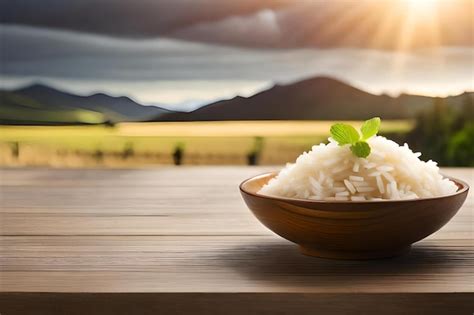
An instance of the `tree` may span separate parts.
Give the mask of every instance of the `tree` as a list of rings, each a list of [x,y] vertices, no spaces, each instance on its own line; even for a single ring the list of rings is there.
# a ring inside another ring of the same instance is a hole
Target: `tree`
[[[448,147],[448,156],[451,164],[459,166],[474,166],[474,123],[469,123],[461,130],[456,133],[450,140]]]
[[[407,141],[414,150],[422,152],[425,160],[431,159],[438,162],[440,166],[473,166],[473,142],[474,108],[471,94],[466,94],[461,109],[455,110],[444,103],[444,100],[440,98],[435,99],[431,110],[421,113],[417,116],[415,128],[411,131],[407,137]]]

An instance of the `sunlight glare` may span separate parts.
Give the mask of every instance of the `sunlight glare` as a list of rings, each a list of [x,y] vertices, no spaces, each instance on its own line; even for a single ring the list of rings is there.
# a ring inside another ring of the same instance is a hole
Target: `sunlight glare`
[[[397,49],[398,56],[394,61],[392,67],[396,75],[402,73],[407,61],[407,52],[411,50],[415,44],[425,43],[428,46],[435,46],[440,43],[439,24],[439,0],[401,0],[401,3],[404,3],[404,9],[403,19],[399,33]],[[443,66],[445,60],[440,60],[440,66]]]
[[[410,9],[416,11],[416,14],[420,16],[420,15],[424,15],[428,16],[433,13],[436,9],[438,5],[439,0],[401,0],[406,3],[407,3]]]

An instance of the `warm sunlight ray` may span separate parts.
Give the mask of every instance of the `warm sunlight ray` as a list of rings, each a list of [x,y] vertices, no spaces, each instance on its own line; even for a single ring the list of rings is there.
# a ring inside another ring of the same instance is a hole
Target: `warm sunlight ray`
[[[429,10],[427,11],[434,9],[438,4],[439,0],[403,0],[401,1],[405,2],[414,9],[425,10]]]
[[[400,10],[394,10],[389,7],[383,7],[381,12],[379,16],[379,21],[375,29],[376,29],[369,43],[369,47],[374,47],[385,46],[386,34],[391,33],[391,30],[396,27],[397,20],[398,20],[401,13]]]
[[[322,43],[323,42],[329,41],[337,35],[348,29],[353,25],[360,19],[360,15],[364,12],[364,5],[353,5],[350,9],[338,7],[332,12],[331,12],[334,16],[338,16],[336,20],[336,17],[333,22],[325,28],[320,30],[317,35]]]
[[[402,72],[407,56],[406,52],[410,51],[415,46],[419,46],[420,43],[424,43],[428,46],[437,46],[441,41],[439,33],[439,27],[438,8],[439,0],[401,0],[402,5],[401,10],[403,10],[402,18],[399,30],[396,51],[397,49],[398,55],[393,65],[393,70],[396,74]]]

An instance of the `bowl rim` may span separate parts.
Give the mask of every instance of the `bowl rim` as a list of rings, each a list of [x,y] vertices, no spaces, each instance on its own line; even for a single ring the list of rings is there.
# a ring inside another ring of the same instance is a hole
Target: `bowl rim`
[[[362,201],[340,200],[333,200],[329,201],[323,200],[315,200],[298,198],[282,197],[268,195],[255,193],[249,191],[244,188],[245,184],[252,180],[255,180],[262,177],[266,177],[270,175],[276,175],[280,172],[276,171],[267,172],[248,178],[241,182],[239,186],[239,190],[243,193],[259,198],[269,199],[277,201],[286,202],[298,202],[316,204],[324,205],[333,204],[347,205],[354,204],[382,204],[405,203],[425,201],[434,200],[438,200],[456,196],[464,193],[469,191],[470,187],[465,181],[449,176],[447,176],[441,173],[442,176],[458,184],[462,185],[462,187],[452,194],[433,197],[412,199],[398,200],[377,200],[373,201],[369,200]]]

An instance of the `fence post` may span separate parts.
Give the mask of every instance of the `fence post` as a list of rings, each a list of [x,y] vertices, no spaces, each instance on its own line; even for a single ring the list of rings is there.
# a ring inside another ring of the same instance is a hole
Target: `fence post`
[[[182,159],[184,155],[184,144],[182,143],[178,143],[175,147],[174,151],[172,155],[174,163],[174,165],[178,166],[182,164]]]
[[[18,159],[20,154],[20,146],[19,142],[12,142],[11,145],[11,152],[12,156],[16,159]]]
[[[254,138],[254,142],[252,150],[247,154],[247,164],[251,166],[258,165],[259,160],[262,152],[263,150],[263,137],[258,136]]]
[[[125,145],[122,156],[124,158],[122,159],[127,159],[129,157],[134,155],[133,143],[129,142],[128,141]]]

